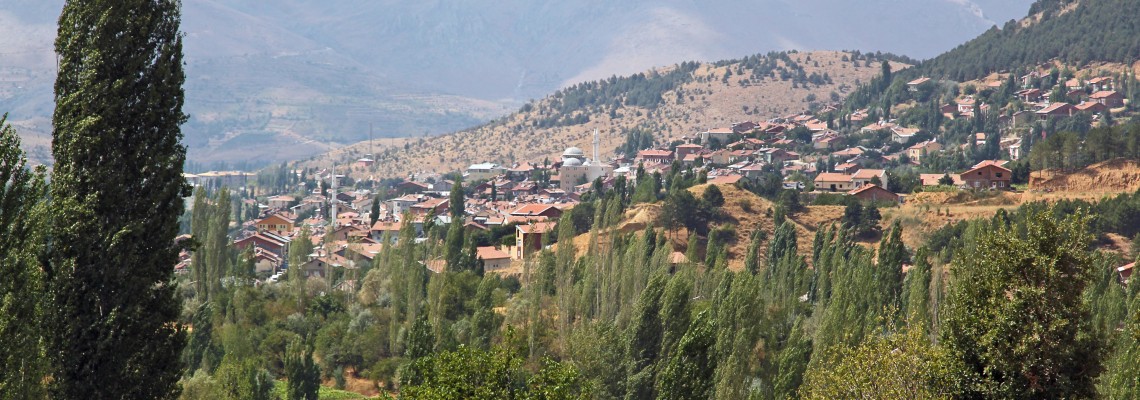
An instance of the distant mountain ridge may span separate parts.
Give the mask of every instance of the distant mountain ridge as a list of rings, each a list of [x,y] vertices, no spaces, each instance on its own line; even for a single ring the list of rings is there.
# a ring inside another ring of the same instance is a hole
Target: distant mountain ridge
[[[608,2],[597,0],[546,2],[472,0],[467,2],[419,1],[320,2],[313,0],[184,0],[183,5],[187,68],[187,109],[192,118],[184,128],[192,162],[275,161],[305,157],[339,145],[367,139],[370,123],[377,137],[418,136],[455,131],[507,113],[530,98],[539,98],[566,84],[641,71],[686,60],[716,60],[764,51],[797,48],[884,50],[919,57],[936,54],[1025,9],[1029,0],[937,0],[848,2],[836,0],[771,0],[704,3],[687,0]],[[33,155],[46,161],[54,74],[52,39],[62,0],[0,0],[0,110],[11,112]]]
[[[517,162],[539,162],[556,159],[568,147],[591,148],[594,129],[599,131],[599,155],[607,161],[633,137],[638,137],[637,150],[653,143],[664,144],[713,128],[728,127],[737,122],[758,121],[824,107],[840,100],[862,82],[868,82],[880,72],[882,58],[874,54],[828,51],[809,52],[777,52],[709,63],[688,62],[628,76],[581,83],[528,103],[516,112],[481,126],[436,137],[402,141],[362,142],[297,163],[304,167],[327,168],[335,163],[337,167],[352,166],[347,172],[355,178],[398,178],[425,172],[438,173],[461,170],[474,163],[490,162],[505,165]],[[373,152],[375,165],[365,166],[355,162]],[[910,66],[897,60],[890,62],[894,71]]]

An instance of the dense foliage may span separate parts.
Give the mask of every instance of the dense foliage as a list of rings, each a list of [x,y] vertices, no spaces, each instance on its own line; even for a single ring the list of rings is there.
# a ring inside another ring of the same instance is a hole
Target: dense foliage
[[[959,81],[979,78],[991,73],[1009,69],[1013,66],[1031,66],[1057,58],[1070,64],[1083,65],[1093,61],[1106,62],[1132,62],[1140,51],[1140,43],[1134,39],[1140,34],[1140,28],[1135,24],[1134,15],[1140,15],[1140,3],[1132,1],[1082,0],[1077,7],[1068,7],[1076,0],[1043,0],[1035,3],[1030,10],[1030,18],[1040,18],[1027,26],[1021,26],[1015,21],[1008,21],[1000,29],[996,26],[978,37],[921,65],[923,72],[929,76],[943,76]]]
[[[54,394],[61,398],[175,398],[183,368],[178,356],[185,344],[184,330],[176,324],[181,310],[172,280],[180,245],[174,241],[179,229],[178,217],[184,210],[183,198],[190,194],[182,174],[185,155],[180,126],[188,118],[182,112],[184,79],[179,0],[135,0],[108,2],[74,0],[64,3],[56,42],[59,70],[56,82],[52,149],[55,162],[51,179],[50,260],[45,268],[49,289],[46,333]]]

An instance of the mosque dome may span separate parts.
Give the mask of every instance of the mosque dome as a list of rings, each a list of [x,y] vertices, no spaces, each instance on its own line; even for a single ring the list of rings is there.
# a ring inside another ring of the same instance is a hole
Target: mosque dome
[[[565,150],[562,155],[564,157],[580,158],[585,156],[585,155],[582,149],[575,147],[570,147]]]

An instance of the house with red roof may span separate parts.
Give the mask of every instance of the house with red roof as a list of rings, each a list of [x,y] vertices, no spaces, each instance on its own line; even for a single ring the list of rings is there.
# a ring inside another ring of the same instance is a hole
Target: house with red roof
[[[509,254],[493,246],[489,246],[485,247],[477,247],[477,253],[476,257],[484,263],[483,267],[485,272],[491,272],[504,270],[510,267],[511,263],[511,258]]]
[[[872,184],[876,177],[877,179],[878,177],[879,185],[888,186],[888,178],[885,170],[879,169],[860,169],[851,176],[851,180],[856,188]]]
[[[976,165],[969,170],[959,175],[966,188],[979,189],[999,189],[1006,190],[1011,188],[1012,172],[1003,166],[1008,161],[996,160],[986,160]]]
[[[1057,102],[1050,105],[1035,112],[1040,120],[1046,120],[1052,117],[1068,117],[1073,115],[1077,110],[1070,104],[1062,102]]]
[[[292,233],[294,226],[294,221],[291,219],[280,214],[275,213],[257,221],[255,224],[259,232],[272,232],[279,235]]]
[[[635,158],[635,162],[671,164],[674,159],[674,155],[672,151],[659,149],[650,149],[644,150],[638,152]]]
[[[839,173],[829,173],[826,172],[818,174],[814,180],[815,189],[820,191],[841,192],[846,192],[854,189],[854,185],[851,179],[851,175]]]
[[[898,195],[880,186],[872,184],[868,184],[848,192],[848,195],[855,197],[862,201],[875,203],[882,202],[887,202],[898,203],[900,199]]]
[[[545,217],[551,220],[557,220],[562,216],[563,212],[561,209],[549,204],[525,204],[509,212],[509,215],[519,217]]]
[[[433,212],[437,215],[443,215],[447,213],[449,208],[449,198],[431,198],[410,206],[409,208],[412,214],[416,216],[422,216],[430,214]]]
[[[516,225],[516,253],[512,256],[516,259],[523,259],[531,253],[542,249],[543,245],[543,237],[556,229],[557,225],[557,221],[543,221],[522,224]]]
[[[1120,107],[1123,106],[1124,100],[1124,96],[1120,93],[1116,91],[1103,91],[1098,91],[1089,96],[1090,101],[1102,104],[1110,108]]]

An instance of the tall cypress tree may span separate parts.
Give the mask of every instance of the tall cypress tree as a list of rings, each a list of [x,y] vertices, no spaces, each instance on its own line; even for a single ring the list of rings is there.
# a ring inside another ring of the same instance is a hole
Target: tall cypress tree
[[[49,354],[53,359],[53,390],[58,398],[173,398],[179,394],[177,381],[184,367],[179,360],[186,334],[176,323],[181,307],[171,280],[179,249],[174,241],[189,188],[182,176],[185,153],[180,126],[188,118],[182,112],[184,78],[179,0],[68,0],[63,7],[56,44],[59,68],[55,89],[52,150],[56,161],[51,186],[53,206],[51,259],[45,268],[51,285]]]

